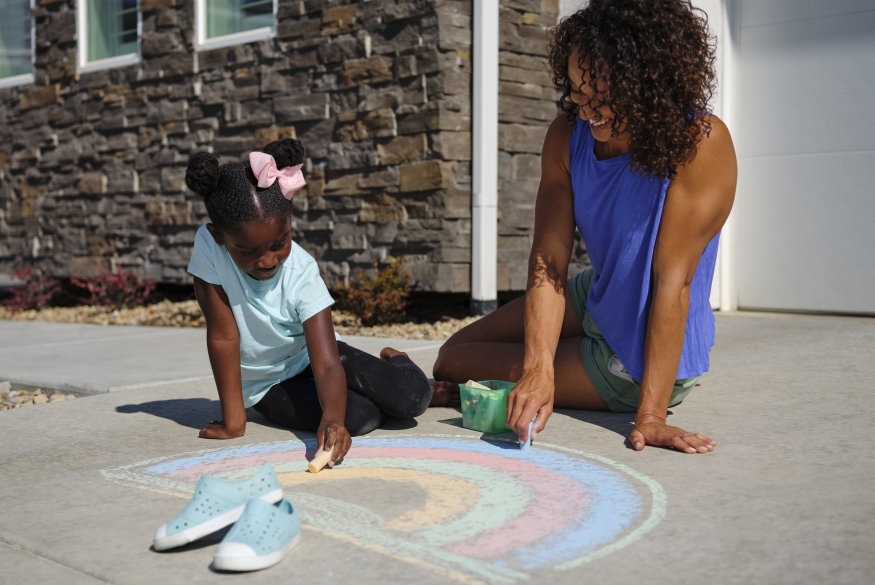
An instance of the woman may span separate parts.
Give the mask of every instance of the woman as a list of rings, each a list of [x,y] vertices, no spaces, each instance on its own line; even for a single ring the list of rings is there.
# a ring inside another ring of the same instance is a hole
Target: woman
[[[666,424],[667,407],[680,403],[706,369],[715,328],[709,298],[720,231],[733,205],[737,172],[734,149],[726,126],[706,110],[715,86],[714,47],[704,19],[685,0],[592,0],[587,7],[562,20],[551,35],[550,62],[564,113],[552,122],[545,140],[526,295],[455,334],[443,347],[433,372],[437,380],[500,379],[518,382],[508,399],[508,424],[526,441],[528,423],[537,416],[531,433],[542,431],[554,407],[637,412],[629,440],[637,451],[648,445],[672,447],[686,453],[707,453],[717,444],[706,436]],[[576,224],[594,266],[569,280],[567,275]]]

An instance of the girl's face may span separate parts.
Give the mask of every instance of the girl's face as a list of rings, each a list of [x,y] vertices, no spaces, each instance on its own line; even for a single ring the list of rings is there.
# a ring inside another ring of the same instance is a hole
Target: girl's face
[[[579,65],[580,55],[579,49],[575,48],[569,57],[567,74],[572,88],[569,96],[575,104],[579,106],[579,117],[587,122],[596,141],[622,147],[627,145],[629,140],[629,134],[625,132],[625,124],[618,128],[619,136],[613,136],[612,125],[614,121],[614,114],[608,106],[599,105],[599,94],[604,94],[608,88],[602,86],[604,82],[599,82],[598,93],[590,84],[589,73],[582,70]]]
[[[218,244],[225,246],[236,265],[249,276],[257,280],[267,280],[274,276],[281,265],[290,255],[292,242],[290,217],[282,218],[275,217],[262,220],[256,220],[243,225],[236,234],[220,232],[213,224],[208,224],[208,229]]]

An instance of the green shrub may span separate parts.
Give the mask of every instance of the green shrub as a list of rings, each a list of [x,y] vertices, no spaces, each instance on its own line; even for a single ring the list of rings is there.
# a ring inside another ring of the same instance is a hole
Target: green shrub
[[[401,320],[406,314],[407,301],[412,285],[409,273],[403,269],[401,259],[399,258],[381,270],[377,263],[373,262],[374,277],[369,277],[366,271],[357,267],[355,278],[351,278],[348,286],[339,286],[332,291],[337,301],[337,308],[351,313],[360,319],[363,325],[385,324]]]

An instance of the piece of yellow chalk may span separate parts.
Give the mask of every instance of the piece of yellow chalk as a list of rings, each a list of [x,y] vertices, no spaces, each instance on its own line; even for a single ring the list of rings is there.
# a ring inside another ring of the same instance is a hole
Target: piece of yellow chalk
[[[489,390],[489,388],[488,387],[477,382],[472,380],[470,380],[465,383],[466,386],[481,389]]]
[[[309,472],[314,474],[320,472],[329,462],[334,449],[330,451],[322,450],[309,462],[308,467]]]

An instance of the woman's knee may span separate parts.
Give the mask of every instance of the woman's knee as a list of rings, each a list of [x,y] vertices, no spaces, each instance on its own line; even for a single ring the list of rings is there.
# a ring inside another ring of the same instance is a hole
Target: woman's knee
[[[446,346],[441,348],[438,358],[434,363],[434,367],[432,369],[432,374],[435,380],[451,380],[453,376],[450,370],[450,366],[453,362],[452,355],[454,353],[453,348],[446,348]]]
[[[433,375],[435,380],[444,381],[459,381],[459,364],[463,362],[467,352],[464,346],[457,346],[440,353],[433,367]]]

